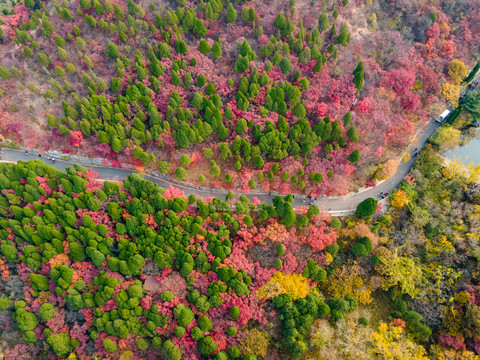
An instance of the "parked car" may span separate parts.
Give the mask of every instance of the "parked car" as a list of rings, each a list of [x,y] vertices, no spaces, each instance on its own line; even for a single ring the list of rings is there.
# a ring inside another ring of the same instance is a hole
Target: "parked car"
[[[446,119],[451,112],[451,111],[447,109],[448,110],[443,111],[441,115],[436,120],[436,122],[441,123]]]

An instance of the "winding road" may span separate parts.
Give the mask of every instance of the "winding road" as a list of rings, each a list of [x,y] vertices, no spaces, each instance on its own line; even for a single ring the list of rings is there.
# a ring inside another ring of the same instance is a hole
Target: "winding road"
[[[409,154],[410,156],[407,162],[401,161],[395,174],[391,177],[381,182],[376,186],[338,197],[320,197],[313,201],[320,209],[336,216],[349,215],[353,213],[360,202],[370,197],[381,199],[380,193],[389,193],[399,186],[405,176],[409,173],[416,161],[415,150],[421,150],[426,145],[427,141],[441,124],[431,119],[423,129],[418,130],[410,147],[402,156]],[[222,189],[196,187],[191,185],[178,183],[172,179],[158,177],[146,174],[142,174],[144,178],[165,188],[172,186],[183,190],[186,195],[194,194],[196,196],[205,198],[212,197],[224,198],[230,190]],[[37,158],[62,171],[68,166],[72,166],[76,163],[56,158],[55,164],[46,158],[46,154],[39,158],[37,150],[32,150],[28,156],[21,150],[3,148],[3,161],[15,162],[32,160]],[[127,169],[78,163],[99,173],[100,179],[105,180],[118,181],[135,172]],[[271,204],[273,198],[279,194],[275,192],[269,193],[258,190],[253,190],[248,193],[241,191],[231,191],[237,196],[244,195],[251,200],[255,197],[264,203]],[[292,206],[297,207],[308,206],[311,201],[304,195],[295,194]],[[479,74],[472,82],[476,81],[480,78]],[[476,86],[469,90],[477,90]]]
[[[314,202],[318,207],[324,211],[328,211],[334,215],[346,215],[352,213],[360,202],[370,197],[380,199],[380,192],[389,193],[401,183],[404,177],[412,168],[416,160],[414,154],[415,148],[422,149],[426,143],[429,137],[431,137],[440,124],[432,120],[425,129],[418,134],[419,136],[409,149],[410,157],[407,162],[400,161],[400,164],[395,174],[388,179],[380,183],[375,187],[354,193],[339,197],[330,197],[318,198]],[[154,183],[166,188],[171,186],[179,188],[184,191],[186,195],[192,194],[202,197],[225,197],[229,191],[224,189],[214,189],[197,187],[180,184],[174,181],[171,181],[146,174],[142,174],[144,178]],[[73,166],[75,163],[56,158],[55,163],[47,159],[45,153],[41,158],[37,154],[39,153],[31,151],[27,156],[24,151],[4,148],[3,151],[3,161],[15,162],[39,159],[52,166],[64,172],[67,166]],[[80,164],[99,173],[100,179],[107,180],[118,181],[135,172],[131,170],[111,167]],[[237,196],[244,195],[251,200],[255,197],[265,203],[271,204],[273,198],[279,194],[272,191],[270,195],[263,191],[253,190],[248,193],[241,191],[231,191]],[[307,199],[304,195],[295,195],[293,207],[307,206],[311,200]]]

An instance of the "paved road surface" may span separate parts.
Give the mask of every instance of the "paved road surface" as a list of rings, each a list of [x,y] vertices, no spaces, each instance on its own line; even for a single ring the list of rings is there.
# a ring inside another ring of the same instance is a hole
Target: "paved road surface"
[[[389,193],[399,185],[414,165],[416,159],[414,155],[415,149],[422,149],[429,137],[431,137],[440,124],[434,121],[430,121],[427,128],[421,132],[409,149],[410,159],[405,163],[401,161],[396,173],[390,178],[384,181],[375,187],[357,193],[353,193],[342,197],[328,198],[318,198],[314,203],[322,209],[338,215],[342,212],[348,213],[349,211],[354,210],[359,203],[365,199],[371,197],[380,199],[380,192]],[[167,180],[144,174],[144,178],[149,180],[163,187],[175,186],[181,189],[188,195],[192,194],[203,197],[209,197],[214,196],[224,199],[229,190],[219,189],[208,189],[181,185]],[[68,166],[73,166],[72,162],[56,159],[55,164],[44,156],[40,157],[33,153],[26,155],[23,151],[10,149],[3,149],[3,160],[15,162],[20,160],[27,161],[32,160],[37,158],[54,167],[62,171]],[[91,168],[99,173],[101,179],[110,180],[120,180],[135,172],[134,171],[118,168],[88,165],[82,165],[88,168]],[[272,199],[278,194],[274,193],[270,194],[259,191],[253,191],[249,194],[239,191],[233,191],[239,197],[242,193],[251,200],[254,196],[264,203],[272,204]],[[311,200],[307,199],[304,195],[296,195],[293,205],[294,207],[307,206]]]
[[[441,124],[431,120],[423,131],[419,131],[414,141],[407,152],[411,155],[407,162],[401,161],[396,173],[388,179],[380,183],[375,187],[364,190],[357,193],[352,193],[342,197],[320,198],[313,202],[321,209],[329,212],[335,215],[346,215],[352,213],[360,202],[370,197],[380,199],[380,193],[389,193],[399,185],[412,168],[416,160],[415,153],[415,149],[421,150],[425,145],[427,141]],[[149,180],[156,184],[166,188],[173,186],[182,189],[186,195],[194,194],[194,195],[205,198],[213,196],[224,199],[229,190],[202,188],[182,185],[175,182],[145,174],[144,178]],[[28,161],[37,158],[58,169],[64,171],[67,166],[73,166],[74,163],[58,159],[53,163],[43,156],[39,157],[35,154],[26,155],[23,151],[8,149],[3,149],[3,160],[15,162],[19,160]],[[86,167],[91,168],[99,173],[101,179],[108,180],[120,180],[135,172],[127,169],[81,164]],[[237,196],[244,195],[251,200],[255,197],[264,203],[271,204],[274,197],[279,194],[275,193],[268,194],[262,191],[256,191],[252,190],[249,194],[241,191],[232,191]],[[295,195],[293,207],[308,206],[311,200],[302,195]],[[480,75],[471,82],[479,81]],[[476,90],[478,86],[475,86],[468,91]]]

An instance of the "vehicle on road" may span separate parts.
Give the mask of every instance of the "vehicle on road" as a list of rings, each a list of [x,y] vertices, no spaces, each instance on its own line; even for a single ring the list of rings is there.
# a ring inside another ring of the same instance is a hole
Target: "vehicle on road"
[[[436,119],[436,122],[441,123],[446,119],[451,112],[452,111],[447,109],[441,113],[439,117],[439,118]]]

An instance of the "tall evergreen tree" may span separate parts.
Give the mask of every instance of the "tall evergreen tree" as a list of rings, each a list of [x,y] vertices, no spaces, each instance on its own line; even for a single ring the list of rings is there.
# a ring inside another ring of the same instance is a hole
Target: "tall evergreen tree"
[[[236,21],[237,17],[237,13],[233,6],[231,2],[228,4],[226,16],[227,22],[228,23],[233,23]]]
[[[353,72],[354,77],[353,81],[357,89],[357,92],[360,92],[363,86],[364,80],[363,62],[360,61],[357,66]]]
[[[322,13],[319,17],[318,24],[319,22],[319,29],[320,31],[324,31],[327,30],[330,24],[328,17],[329,16],[325,13]]]
[[[216,41],[212,47],[212,54],[216,59],[222,56],[222,50],[220,45],[218,41]]]

